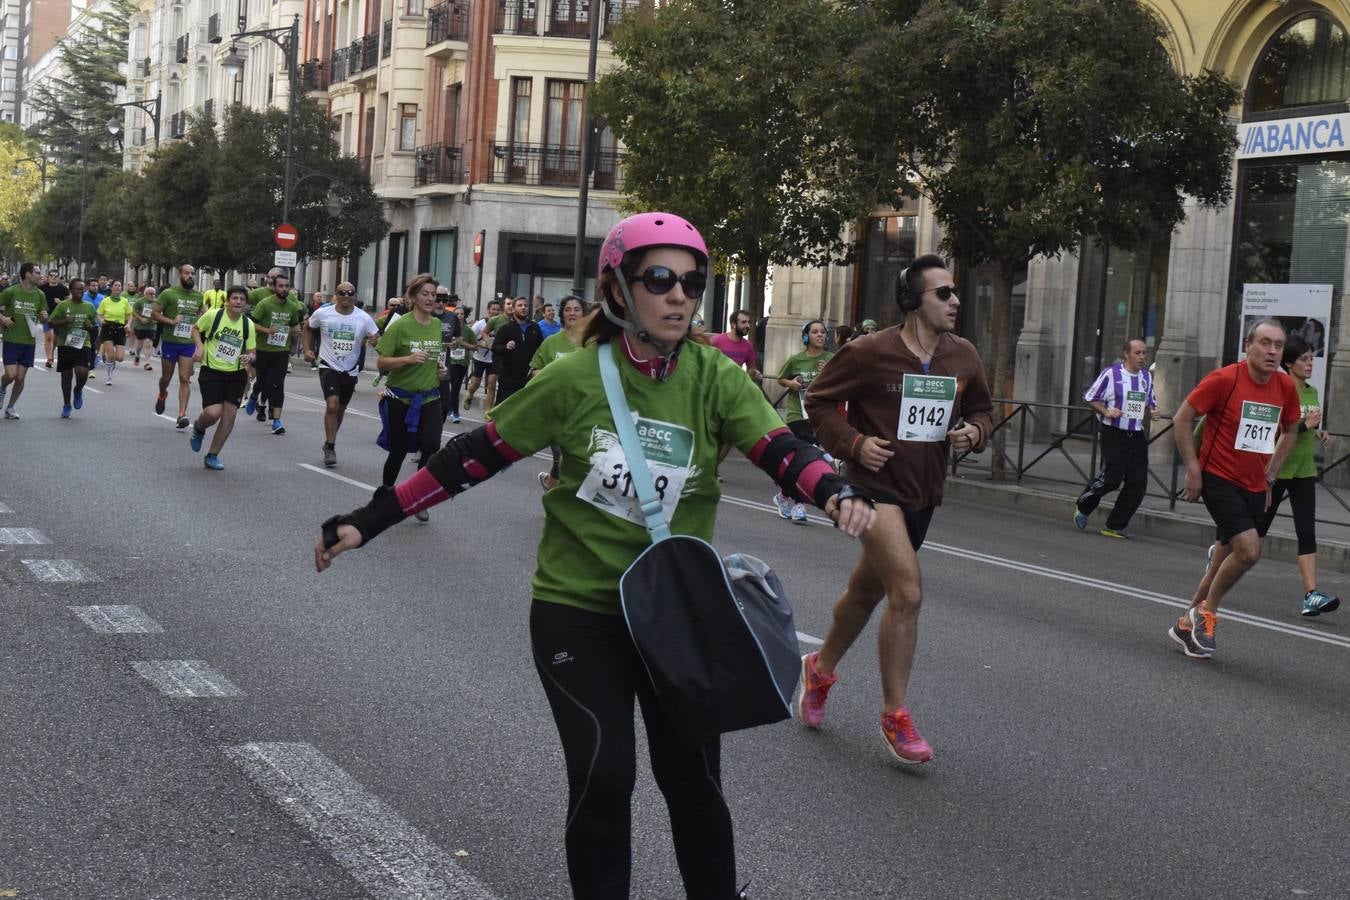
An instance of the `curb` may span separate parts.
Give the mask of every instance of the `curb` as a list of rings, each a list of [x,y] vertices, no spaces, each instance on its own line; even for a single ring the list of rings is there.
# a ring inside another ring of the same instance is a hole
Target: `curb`
[[[1073,496],[1012,484],[1000,484],[960,477],[948,477],[945,492],[947,498],[972,503],[1013,509],[1062,522],[1066,528],[1072,528]],[[1130,531],[1135,534],[1206,548],[1213,540],[1214,525],[1208,518],[1152,509],[1141,506],[1130,522]],[[1318,538],[1318,567],[1324,570],[1350,574],[1350,544]],[[1263,541],[1263,557],[1293,564],[1297,556],[1297,539],[1291,535],[1272,530]],[[1109,511],[1113,505],[1103,502],[1097,511]]]

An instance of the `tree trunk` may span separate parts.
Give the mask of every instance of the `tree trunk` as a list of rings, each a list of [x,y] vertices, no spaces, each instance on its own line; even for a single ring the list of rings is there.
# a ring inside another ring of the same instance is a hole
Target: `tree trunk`
[[[751,259],[747,261],[746,270],[750,288],[749,293],[744,302],[744,307],[749,313],[752,324],[756,323],[764,313],[768,263],[766,259]]]
[[[1013,263],[1009,260],[1000,260],[994,273],[992,322],[994,371],[990,375],[990,390],[996,400],[993,411],[994,425],[1010,412],[1009,404],[997,402],[997,398],[1007,399],[1011,397],[1012,343],[1010,333],[1011,296],[1013,277]],[[990,463],[991,481],[1004,481],[1006,477],[1006,443],[1008,428],[997,430],[991,440],[991,458]]]

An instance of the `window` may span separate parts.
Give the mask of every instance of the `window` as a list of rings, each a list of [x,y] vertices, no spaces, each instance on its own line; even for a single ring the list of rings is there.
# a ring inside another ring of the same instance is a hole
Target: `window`
[[[457,134],[457,122],[458,118],[462,84],[457,82],[446,87],[444,101],[442,129],[442,139],[445,144],[452,145],[456,142]]]
[[[548,80],[548,101],[545,113],[545,142],[541,175],[541,183],[573,185],[578,182],[580,171],[580,153],[585,110],[585,82]]]
[[[406,15],[413,16],[420,16],[424,14],[424,0],[407,0]]]
[[[532,79],[527,77],[513,77],[511,83],[511,108],[509,126],[508,142],[513,144],[529,142],[529,133],[530,107],[532,88]]]
[[[1343,28],[1327,16],[1315,14],[1294,20],[1272,38],[1253,72],[1249,88],[1247,113],[1258,114],[1328,104],[1341,105],[1350,93],[1350,43]]]
[[[409,151],[416,149],[417,104],[399,104],[399,135],[398,150]]]

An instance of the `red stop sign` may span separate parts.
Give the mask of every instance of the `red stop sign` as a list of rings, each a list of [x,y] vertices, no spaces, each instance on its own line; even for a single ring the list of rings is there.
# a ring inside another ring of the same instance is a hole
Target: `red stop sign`
[[[484,247],[484,232],[480,231],[474,235],[473,252],[473,264],[476,266],[481,266]]]
[[[298,242],[298,230],[292,225],[283,223],[274,228],[274,238],[277,246],[282,249],[287,250],[294,249]]]

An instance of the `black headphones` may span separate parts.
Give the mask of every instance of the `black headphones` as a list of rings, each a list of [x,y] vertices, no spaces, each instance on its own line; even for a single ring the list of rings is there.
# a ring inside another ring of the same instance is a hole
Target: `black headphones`
[[[810,329],[813,324],[821,324],[824,329],[824,321],[816,319],[818,320],[811,320],[804,324],[802,331],[802,340],[803,346],[809,346],[810,338]]]
[[[905,312],[911,312],[916,310],[922,305],[922,291],[921,286],[923,274],[923,270],[913,271],[913,267],[908,267],[900,272],[896,284],[896,301],[900,309]],[[912,283],[916,279],[921,280],[919,285]]]

